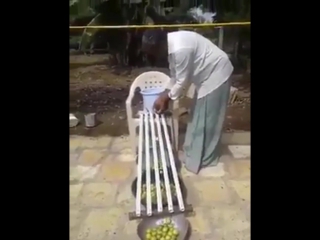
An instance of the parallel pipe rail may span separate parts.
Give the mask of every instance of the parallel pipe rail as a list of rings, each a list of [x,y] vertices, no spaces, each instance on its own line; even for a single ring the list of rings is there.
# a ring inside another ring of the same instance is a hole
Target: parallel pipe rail
[[[139,119],[139,140],[138,153],[137,174],[136,207],[135,212],[129,213],[129,220],[145,217],[176,213],[185,212],[192,212],[192,206],[190,205],[185,206],[184,200],[182,194],[172,148],[167,125],[166,118],[163,114],[160,115],[148,112],[141,112]],[[157,202],[157,211],[153,211],[152,207],[151,190],[151,152],[152,150],[153,162],[153,169],[155,176],[155,182]],[[146,180],[146,210],[141,209],[142,177],[142,169],[143,161],[144,161]],[[160,173],[159,164],[161,162],[162,165],[163,175],[167,205],[167,209],[164,210],[162,198]],[[172,173],[173,181],[178,202],[178,206],[173,206],[173,193],[171,188],[168,169],[170,169]],[[162,158],[159,162],[159,156]],[[143,160],[143,152],[145,157]],[[169,153],[167,155],[165,150]]]
[[[153,157],[154,168],[155,173],[155,177],[156,183],[160,183],[160,178],[158,160],[158,150],[157,143],[158,139],[155,128],[155,122],[153,116],[150,116],[151,124],[151,133],[152,139]],[[163,210],[162,201],[162,197],[161,188],[160,184],[156,184],[157,203],[158,212],[162,212]],[[151,112],[150,115],[152,115]]]
[[[165,150],[165,145],[163,140],[162,131],[161,126],[162,128],[162,126],[159,119],[159,115],[157,113],[156,115],[156,123],[158,131],[159,146],[160,146],[161,157],[163,169],[164,177],[166,192],[168,206],[168,210],[171,214],[173,211],[173,207],[171,191],[168,173],[168,169],[167,164]],[[166,124],[164,127],[167,128]],[[178,191],[179,190],[177,188],[176,191]],[[182,190],[180,189],[179,189],[180,192]]]

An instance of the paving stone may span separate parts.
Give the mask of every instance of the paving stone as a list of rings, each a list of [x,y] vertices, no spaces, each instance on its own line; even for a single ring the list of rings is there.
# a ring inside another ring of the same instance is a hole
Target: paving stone
[[[188,218],[189,221],[191,225],[192,231],[194,233],[208,234],[211,232],[211,228],[210,223],[208,218],[205,214],[205,208],[196,207],[195,209],[194,207],[195,216],[189,217]]]
[[[245,230],[231,230],[223,228],[224,229],[216,229],[214,234],[214,238],[210,238],[216,240],[227,240],[231,239],[240,240],[250,240],[251,238],[251,233],[250,228],[249,228]]]
[[[127,204],[131,206],[135,201],[135,199],[132,194],[131,189],[131,184],[126,184],[126,185],[119,189],[118,192],[116,199],[116,203],[119,204]]]
[[[220,162],[217,166],[213,167],[208,167],[201,170],[198,175],[188,171],[184,165],[181,169],[181,175],[184,177],[193,177],[197,176],[204,177],[222,177],[226,174],[224,170],[224,163]]]
[[[130,184],[126,184],[126,186],[121,189],[118,190],[116,200],[117,206],[121,207],[127,214],[130,212],[131,212],[135,211],[136,205],[136,200],[132,194],[131,191],[131,182]],[[142,207],[141,209],[143,209]]]
[[[131,155],[134,159],[135,162],[135,154],[137,153],[133,153],[132,149],[129,145],[129,143],[126,147],[121,149],[120,152],[121,155]]]
[[[196,191],[196,194],[198,194],[202,205],[211,206],[215,201],[220,202],[231,202],[230,193],[226,185],[222,179],[217,179],[213,178],[209,180],[194,180],[193,185]]]
[[[225,163],[219,162],[217,166],[212,167],[208,167],[203,169],[199,172],[199,176],[206,177],[221,177],[225,175],[224,164]]]
[[[97,142],[95,146],[99,148],[109,149],[113,138],[109,136],[105,136],[103,137],[99,137],[97,140]]]
[[[117,232],[123,231],[123,223],[125,220],[125,215],[120,208],[116,208],[104,209],[95,209],[91,211],[81,226],[77,239],[80,240],[91,239],[89,240],[115,239]]]
[[[69,158],[69,162],[71,166],[75,166],[77,163],[77,162],[79,155],[78,153],[70,153]]]
[[[82,142],[82,139],[77,137],[73,137],[75,138],[69,138],[69,146],[70,152],[74,151],[80,147]]]
[[[73,228],[75,229],[70,229],[69,232],[69,240],[77,240],[78,234],[79,229],[77,229]]]
[[[86,206],[93,207],[103,207],[110,206],[114,204],[118,186],[116,184],[106,183],[87,183],[83,188],[83,190],[81,196],[82,203]]]
[[[241,145],[239,144],[246,145],[250,145],[251,139],[251,135],[250,131],[246,131],[242,132],[239,132],[223,133],[221,137],[221,142],[222,144],[235,145]]]
[[[224,229],[228,229],[230,231],[237,230],[241,231],[250,228],[250,223],[247,219],[245,214],[246,208],[238,206],[232,206],[228,205],[224,204],[226,205],[220,205],[210,209],[207,213],[210,213],[211,225],[215,226],[218,228]]]
[[[124,233],[130,236],[131,235],[136,235],[137,233],[137,227],[139,222],[137,221],[131,220],[133,221],[127,221],[124,226]]]
[[[98,165],[92,166],[82,166],[70,167],[70,173],[69,178],[70,176],[70,181],[83,181],[87,180],[92,179],[95,177],[98,172],[101,165],[99,163]]]
[[[191,237],[187,239],[190,240],[207,240],[209,239],[216,240],[216,238],[212,237],[212,233],[208,234],[204,234],[196,232],[192,232],[190,236]]]
[[[130,153],[123,154],[123,153],[119,156],[118,161],[127,162],[135,162],[136,160],[136,155],[134,155],[131,153],[131,149],[130,148]]]
[[[246,207],[245,208],[245,212],[246,218],[250,223],[251,221],[251,206],[250,201]]]
[[[228,148],[234,158],[238,159],[245,158],[250,158],[251,152],[251,146],[249,145],[229,145]]]
[[[250,194],[251,190],[250,185],[250,180],[242,180],[236,181],[232,180],[230,181],[233,187],[233,188],[241,199],[248,201],[250,201]]]
[[[79,196],[81,191],[83,187],[83,183],[78,184],[70,185],[69,190],[70,205],[76,203],[77,201],[78,196]]]
[[[129,234],[131,235],[125,234],[121,234],[116,236],[113,240],[128,240],[126,239],[131,240],[141,240],[137,234],[136,233],[134,234]]]
[[[134,221],[128,221],[128,213],[135,210],[135,199],[132,195],[131,190],[132,177],[136,170],[135,159],[131,152],[130,144],[127,138],[105,136],[96,138],[78,137],[70,137],[70,181],[84,181],[93,179],[98,182],[74,184],[70,184],[70,240],[121,240],[125,239],[136,240],[140,239],[136,233],[138,223]],[[190,196],[194,194],[197,201],[191,202],[195,209],[196,215],[188,218],[194,231],[189,240],[206,240],[210,239],[219,240],[250,240],[250,222],[251,218],[250,199],[250,161],[240,158],[236,160],[229,157],[228,161],[221,161],[217,167],[210,167],[203,170],[197,175],[187,172],[182,168],[181,173],[188,190],[188,201]]]
[[[80,165],[87,166],[91,166],[97,163],[103,156],[102,152],[100,150],[92,149],[85,149],[87,150],[83,150],[82,154],[80,155],[79,160],[78,159]]]
[[[127,138],[116,137],[111,140],[110,147],[110,151],[120,153],[118,152],[127,153],[131,153],[130,147],[131,148],[129,139]]]
[[[87,137],[83,137],[81,144],[81,147],[84,148],[92,148],[96,147],[98,143],[98,139],[97,138]]]
[[[227,163],[227,167],[230,178],[235,179],[245,179],[250,178],[251,172],[251,161],[249,160],[232,160],[234,161],[230,161]]]
[[[97,179],[102,181],[106,181],[115,182],[128,180],[131,174],[132,170],[135,166],[135,164],[122,162],[104,161],[99,171],[98,177]]]
[[[84,220],[85,215],[86,215],[84,211],[82,211],[78,208],[72,208],[72,206],[69,210],[69,225],[71,230],[75,229],[79,227],[80,227],[80,223]]]
[[[130,153],[111,153],[109,154],[105,157],[106,162],[107,161],[122,162],[134,162],[136,161],[135,156]]]
[[[202,197],[199,193],[199,192],[195,186],[194,188],[195,178],[189,177],[191,178],[182,177],[183,181],[184,184],[187,190],[187,198],[186,200],[188,204],[192,204],[195,208],[195,206],[200,206],[204,203],[201,201],[203,201],[201,197]]]

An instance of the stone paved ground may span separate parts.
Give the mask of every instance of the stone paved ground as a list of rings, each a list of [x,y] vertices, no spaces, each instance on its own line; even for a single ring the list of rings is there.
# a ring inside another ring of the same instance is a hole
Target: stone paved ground
[[[124,137],[104,137],[92,138],[80,136],[70,136],[70,240],[122,240],[127,239],[134,240],[139,239],[136,234],[137,221],[128,221],[127,213],[134,210],[135,200],[131,193],[131,184],[136,175],[136,165],[131,153],[128,139]],[[250,240],[250,161],[249,157],[240,153],[236,153],[236,158],[232,157],[230,153],[226,152],[221,162],[217,167],[204,170],[199,176],[188,173],[184,168],[180,171],[188,191],[188,202],[193,204],[196,215],[188,218],[192,226],[191,240]]]

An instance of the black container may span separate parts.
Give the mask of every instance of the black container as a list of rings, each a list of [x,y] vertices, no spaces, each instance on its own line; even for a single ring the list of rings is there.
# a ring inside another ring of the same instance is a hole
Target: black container
[[[183,201],[186,202],[187,195],[187,191],[185,186],[182,180],[178,174],[178,178],[180,185]],[[137,183],[137,178],[135,178],[132,184],[131,188],[133,196],[136,197]],[[174,184],[174,179],[172,173],[172,169],[167,167],[168,171],[169,185],[170,183]],[[155,172],[156,171],[152,170],[150,172],[150,181],[151,183],[155,183]],[[172,201],[174,206],[178,206],[178,201],[177,197],[172,195]],[[146,171],[143,171],[142,174],[142,184],[146,184]],[[160,181],[164,183],[164,177],[163,173],[161,174],[159,174],[160,180]],[[141,203],[145,208],[146,206],[146,199],[141,199]],[[151,203],[152,205],[152,209],[157,209],[157,203]],[[167,202],[162,201],[164,202],[162,202],[163,207],[167,207]]]

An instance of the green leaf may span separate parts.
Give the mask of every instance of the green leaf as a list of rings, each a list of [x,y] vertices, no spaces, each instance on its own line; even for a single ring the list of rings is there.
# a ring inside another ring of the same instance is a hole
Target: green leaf
[[[92,29],[91,28],[89,29],[84,29],[80,42],[79,49],[80,50],[84,52],[86,49],[86,48],[90,43],[95,34],[100,30],[96,28]],[[99,14],[93,18],[89,23],[87,26],[97,26],[99,25],[99,21],[101,16],[101,14]]]

